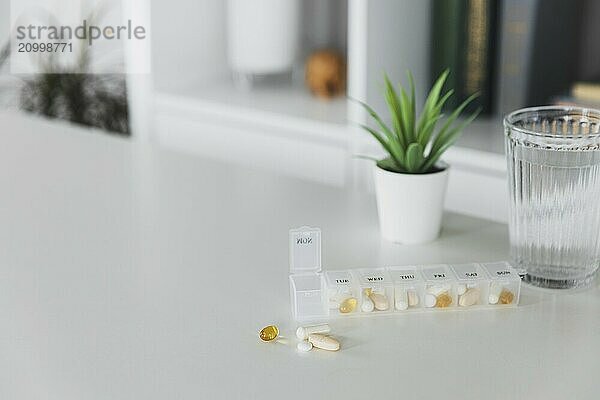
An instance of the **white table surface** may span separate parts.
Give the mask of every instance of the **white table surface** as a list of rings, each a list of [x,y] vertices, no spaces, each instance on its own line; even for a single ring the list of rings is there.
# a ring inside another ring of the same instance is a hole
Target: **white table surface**
[[[112,400],[123,399],[467,399],[597,399],[600,394],[600,291],[597,286],[584,292],[554,293],[524,287],[519,308],[350,319],[330,323],[343,345],[338,353],[318,351],[297,355],[289,306],[287,230],[305,224],[323,228],[323,267],[333,269],[396,264],[500,260],[507,258],[507,228],[503,225],[452,214],[445,215],[442,237],[432,244],[408,247],[382,242],[378,235],[374,198],[367,195],[201,159],[174,152],[134,145],[129,141],[73,127],[3,113],[0,122],[0,399]],[[290,343],[265,344],[258,341],[257,330],[270,323],[278,324]]]

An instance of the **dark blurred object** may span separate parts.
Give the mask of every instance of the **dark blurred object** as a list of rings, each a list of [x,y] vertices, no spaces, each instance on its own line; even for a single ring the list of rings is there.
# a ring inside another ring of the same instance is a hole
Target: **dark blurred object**
[[[23,110],[53,118],[65,119],[75,123],[100,128],[115,134],[129,135],[128,110],[125,79],[123,75],[117,74],[104,75],[88,74],[64,74],[44,73],[25,80],[23,88],[21,89],[20,106]]]
[[[579,65],[580,40],[582,28],[582,18],[586,5],[586,0],[546,0],[539,1],[536,11],[534,25],[534,41],[529,55],[531,65],[529,69],[528,92],[526,105],[548,104],[549,100],[557,94],[567,92],[577,77]]]
[[[322,98],[332,98],[340,95],[344,93],[346,85],[346,67],[344,57],[333,50],[320,50],[312,53],[308,58],[306,64],[306,71],[305,75],[306,83],[311,92],[315,95]]]
[[[597,22],[600,17],[600,2],[593,0],[574,0],[567,2],[563,0],[502,0],[502,32],[501,39],[502,49],[499,67],[499,83],[498,112],[504,114],[525,106],[532,106],[557,102],[557,97],[568,92],[574,82],[592,80],[600,76],[600,54],[598,50],[598,40],[600,33],[600,26]],[[559,99],[568,99],[564,96]]]
[[[538,0],[502,0],[501,4],[500,35],[500,56],[498,60],[498,79],[496,107],[498,114],[503,115],[527,105],[530,64],[530,57],[534,43],[534,25]]]
[[[492,112],[493,106],[493,91],[495,70],[497,29],[498,1],[494,0],[434,0],[432,20],[432,40],[431,71],[432,83],[446,69],[450,70],[447,87],[455,90],[455,94],[446,102],[446,109],[454,109],[473,93],[479,93],[479,97],[468,106],[468,111],[482,108],[482,112],[488,114]]]
[[[53,118],[65,119],[75,123],[99,128],[120,135],[130,135],[125,74],[89,74],[69,73],[54,65],[46,65],[47,73],[22,77],[23,85],[20,89],[19,106],[23,110]],[[10,46],[6,45],[0,52],[0,67],[8,60],[10,53]],[[81,65],[88,65],[89,57],[85,51],[81,56]]]

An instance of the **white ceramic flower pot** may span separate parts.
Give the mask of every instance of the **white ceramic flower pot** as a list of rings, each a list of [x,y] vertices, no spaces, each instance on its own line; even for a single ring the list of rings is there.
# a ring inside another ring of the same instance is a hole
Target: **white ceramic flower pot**
[[[444,200],[447,186],[448,172],[448,167],[441,171],[428,174],[405,174],[390,172],[374,166],[374,174],[380,229],[383,238],[393,242],[405,244],[416,244],[429,242],[437,238],[440,232]]]

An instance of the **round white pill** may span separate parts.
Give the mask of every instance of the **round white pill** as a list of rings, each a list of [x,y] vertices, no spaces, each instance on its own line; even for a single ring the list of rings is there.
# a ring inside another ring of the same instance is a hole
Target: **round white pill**
[[[369,313],[373,311],[375,306],[373,302],[370,298],[366,298],[365,296],[361,305],[361,307],[362,312],[364,312]]]
[[[424,298],[424,303],[425,307],[430,308],[431,308],[435,306],[437,300],[436,296],[435,296],[431,294],[426,294]]]
[[[457,291],[458,295],[461,295],[465,293],[467,289],[467,286],[463,284],[458,284],[457,287]]]
[[[488,298],[489,304],[497,304],[499,300],[499,296],[498,296],[494,294],[490,294]]]
[[[297,350],[301,352],[307,352],[313,349],[313,344],[307,340],[305,340],[300,342],[297,345]]]

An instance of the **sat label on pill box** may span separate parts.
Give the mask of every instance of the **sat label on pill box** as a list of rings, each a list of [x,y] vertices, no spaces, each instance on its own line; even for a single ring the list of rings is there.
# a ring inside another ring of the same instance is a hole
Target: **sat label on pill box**
[[[473,263],[468,264],[452,265],[451,269],[452,268],[456,274],[459,280],[478,280],[485,277],[483,273],[478,265]]]

